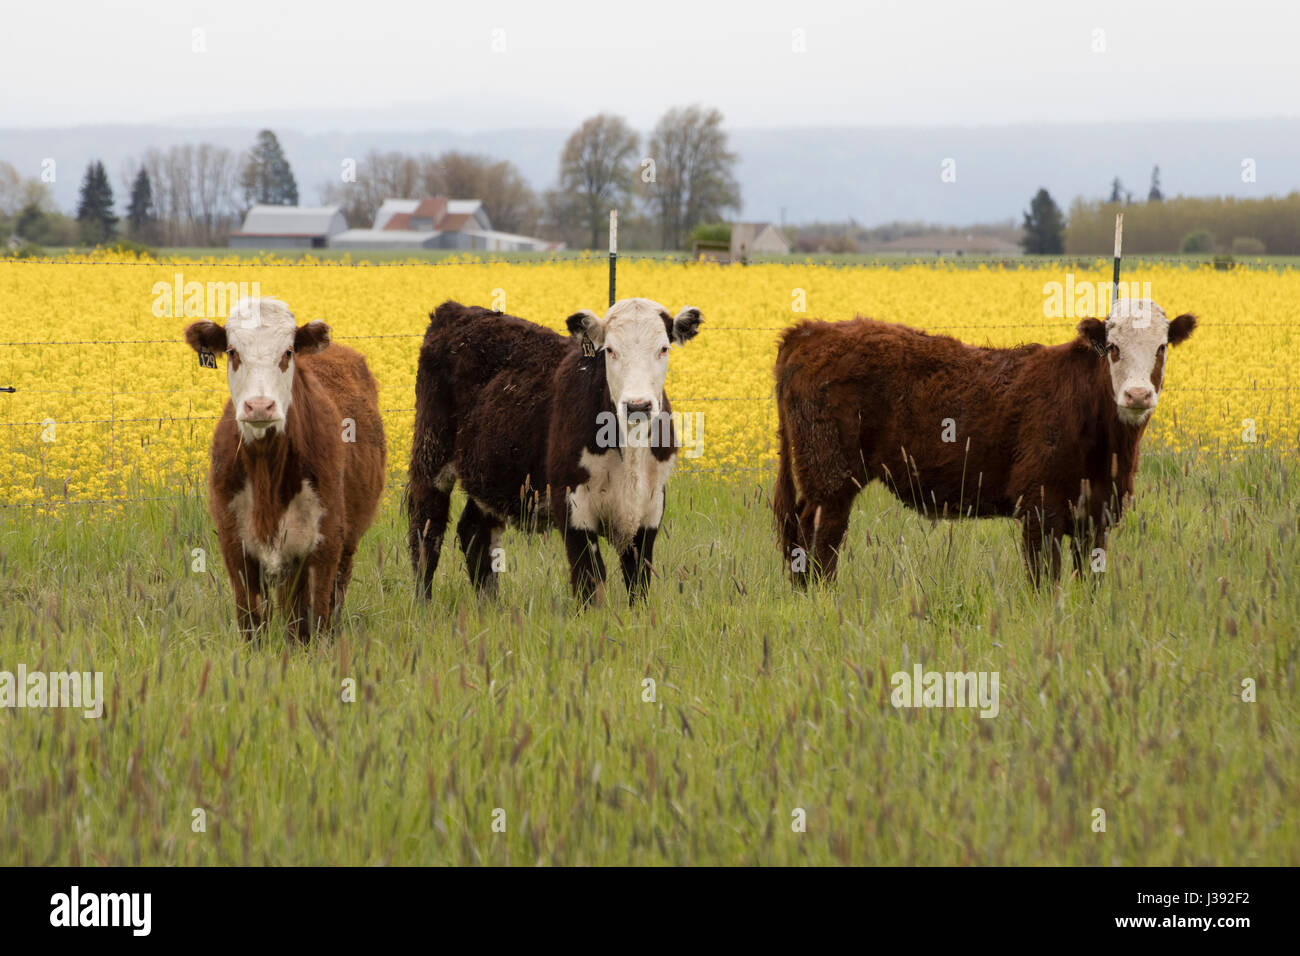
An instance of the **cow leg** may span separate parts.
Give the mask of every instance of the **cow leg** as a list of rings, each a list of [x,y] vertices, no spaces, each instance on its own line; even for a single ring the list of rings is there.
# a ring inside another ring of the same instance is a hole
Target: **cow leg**
[[[319,549],[307,560],[307,579],[304,583],[308,614],[306,621],[307,633],[329,629],[332,624],[336,590],[342,565],[342,547]],[[351,573],[349,560],[348,578]]]
[[[796,572],[792,575],[797,586],[806,586],[810,576],[813,581],[835,581],[839,554],[847,530],[854,494],[848,492],[819,504],[809,501],[804,502],[800,516],[800,537],[803,554],[794,557],[803,559],[803,574]],[[792,558],[792,569],[796,566]]]
[[[238,626],[245,636],[251,638],[263,626],[265,619],[265,602],[262,567],[256,559],[246,553],[238,539],[222,545],[223,558],[235,599]]]
[[[1075,529],[1071,539],[1071,547],[1074,569],[1080,579],[1097,584],[1101,579],[1101,572],[1093,570],[1094,554],[1099,548],[1101,551],[1102,571],[1104,571],[1107,558],[1106,552],[1108,537],[1107,530],[1090,519],[1086,523],[1082,523]]]
[[[454,478],[445,478],[426,485],[419,485],[413,480],[408,492],[409,533],[408,537],[411,559],[420,592],[426,600],[432,596],[432,585],[449,516]]]
[[[653,546],[657,535],[657,528],[643,527],[637,531],[628,547],[620,555],[620,559],[629,597],[629,605],[635,605],[638,600],[644,600],[648,589],[652,563]]]
[[[345,547],[341,553],[331,602],[331,616],[337,614],[343,603],[350,581],[353,569],[354,549]]]
[[[1034,512],[1023,519],[1022,539],[1023,555],[1031,582],[1036,589],[1044,583],[1054,583],[1059,577],[1061,566],[1062,530],[1049,521],[1045,521],[1040,512]]]
[[[606,574],[596,532],[568,526],[563,531],[566,550],[571,570],[571,590],[583,606],[590,604],[598,589],[605,581]]]
[[[306,620],[307,614],[305,597],[307,589],[306,581],[309,564],[305,561],[299,561],[294,568],[280,583],[278,589],[278,600],[287,628],[295,640],[305,642],[309,633]]]
[[[781,550],[783,563],[791,572],[793,583],[798,587],[807,587],[807,559],[798,560],[799,556],[807,554],[807,549],[801,539],[800,524],[800,517],[804,503],[801,499],[794,502],[789,513],[778,517],[778,528],[781,541]]]
[[[315,550],[306,560],[299,562],[293,572],[288,575],[280,587],[279,596],[290,632],[298,642],[307,643],[314,632],[328,629],[330,625],[340,562],[340,549]]]
[[[479,593],[495,595],[497,591],[497,574],[492,569],[492,552],[498,544],[503,523],[485,512],[470,498],[457,525],[457,536],[467,563],[467,569],[471,582]]]

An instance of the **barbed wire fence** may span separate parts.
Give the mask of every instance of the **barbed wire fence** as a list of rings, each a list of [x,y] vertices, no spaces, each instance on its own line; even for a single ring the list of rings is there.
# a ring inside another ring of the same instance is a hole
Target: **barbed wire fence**
[[[15,431],[22,429],[39,429],[48,426],[106,426],[110,447],[115,446],[118,425],[186,426],[190,429],[189,443],[198,442],[197,461],[204,462],[211,432],[195,433],[195,423],[216,423],[220,414],[133,416],[116,416],[116,399],[133,396],[185,396],[190,402],[195,392],[227,395],[226,385],[166,389],[117,389],[115,381],[107,388],[31,388],[0,381],[0,428],[8,431],[11,463]],[[178,258],[164,261],[76,259],[57,257],[0,259],[0,266],[56,265],[63,267],[129,266],[159,269],[171,267],[225,269],[309,268],[316,269],[441,268],[484,264],[537,267],[580,264],[605,266],[605,257],[592,254],[566,257],[486,260],[451,258],[442,260],[361,262],[327,259],[276,262]],[[15,394],[108,397],[108,417],[28,420],[6,420],[6,396]],[[33,501],[0,501],[0,510],[55,508],[76,505],[114,505],[192,500],[204,494],[205,482],[201,474],[183,476],[188,492],[174,495],[141,494],[106,497],[71,497],[65,480],[62,497],[48,495]],[[166,346],[190,351],[190,345],[178,338],[87,338],[54,340],[22,339],[0,340],[0,348],[98,348],[122,346]],[[966,332],[1060,330],[1060,318],[1046,318],[994,325],[966,323],[925,326],[925,332]],[[965,257],[963,266],[990,264],[1046,271],[1087,266],[1102,269],[1106,264],[1102,257],[1064,257],[1052,263]],[[910,258],[896,262],[877,259],[849,262],[807,260],[784,263],[818,268],[871,269],[909,265],[954,265],[954,260],[945,259],[935,263]],[[669,396],[677,409],[700,403],[766,403],[773,406],[766,416],[774,421],[774,395],[719,396],[711,395]],[[1300,392],[1300,386],[1255,384],[1247,386],[1177,386],[1176,392],[1237,393]],[[684,463],[680,473],[738,475],[771,472],[772,464],[709,466]],[[694,265],[700,261],[683,255],[619,254],[619,263],[648,262]],[[790,327],[786,325],[708,325],[709,334],[762,332],[775,334]],[[406,333],[386,333],[334,336],[340,342],[423,338],[424,330]],[[1134,255],[1137,264],[1169,264],[1187,268],[1212,268],[1212,262]],[[1253,328],[1297,329],[1296,323],[1268,322],[1233,322],[1232,329]],[[412,405],[380,408],[382,414],[414,414]],[[757,458],[775,454],[769,437],[769,446],[754,451]],[[394,472],[401,470],[401,463],[393,461]],[[406,386],[380,387],[382,392]],[[1216,323],[1201,323],[1202,327],[1215,327]]]

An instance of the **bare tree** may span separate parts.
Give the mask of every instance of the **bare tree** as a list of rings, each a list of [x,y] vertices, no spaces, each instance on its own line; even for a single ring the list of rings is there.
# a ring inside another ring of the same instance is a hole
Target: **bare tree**
[[[0,217],[15,217],[22,207],[23,199],[22,180],[16,168],[8,162],[0,161]]]
[[[481,199],[494,228],[509,232],[530,232],[536,228],[542,211],[536,195],[512,163],[474,154],[451,151],[437,156],[371,151],[357,166],[355,182],[328,183],[320,191],[322,202],[340,204],[351,226],[370,225],[383,200],[390,198],[417,199],[426,196],[440,196],[459,199]]]
[[[421,163],[417,158],[395,151],[385,152],[372,150],[357,164],[355,180],[328,183],[320,189],[323,203],[340,205],[350,225],[356,227],[370,226],[382,201],[388,198],[417,198],[425,192],[421,180]]]
[[[723,116],[718,110],[692,107],[671,109],[662,117],[651,134],[648,151],[655,164],[655,180],[648,184],[647,201],[659,219],[663,248],[681,248],[691,230],[700,223],[721,218],[725,210],[740,208],[740,190],[733,171],[737,156],[728,150],[726,133],[722,130]]]
[[[433,159],[423,158],[421,183],[423,194],[465,199],[480,199],[494,228],[506,232],[530,234],[536,230],[542,211],[538,198],[516,167],[508,161],[498,161],[486,156],[449,150]]]
[[[631,191],[634,180],[634,165],[639,139],[622,118],[608,114],[600,114],[586,120],[567,140],[560,159],[559,190],[561,194],[551,206],[555,212],[566,210],[579,217],[590,236],[589,248],[596,248],[609,210],[621,204]]]
[[[217,245],[236,223],[237,211],[236,183],[237,156],[228,149],[206,143],[196,146],[186,144],[171,147],[165,151],[154,149],[147,151],[141,163],[152,185],[159,241],[167,245]]]
[[[238,158],[231,150],[202,142],[193,152],[193,224],[201,245],[215,245],[220,237],[229,232],[237,213],[238,203],[236,196],[238,173]]]

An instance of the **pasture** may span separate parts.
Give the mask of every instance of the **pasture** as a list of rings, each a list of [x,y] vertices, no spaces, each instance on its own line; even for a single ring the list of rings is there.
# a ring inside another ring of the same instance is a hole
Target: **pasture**
[[[0,397],[0,669],[103,671],[106,701],[99,720],[68,710],[0,709],[0,863],[161,864],[1300,864],[1300,696],[1298,692],[1300,515],[1294,399],[1300,273],[1153,268],[1141,277],[1170,312],[1197,311],[1204,326],[1170,361],[1166,389],[1143,448],[1136,505],[1114,533],[1101,581],[1030,590],[1011,521],[930,523],[875,485],[857,499],[837,585],[795,594],[784,575],[769,508],[774,460],[770,373],[775,337],[804,292],[807,314],[839,319],[860,311],[981,342],[1064,341],[1078,318],[1044,316],[1044,283],[1066,281],[1063,269],[833,269],[791,264],[742,267],[633,262],[620,269],[620,295],[652,294],[674,311],[689,302],[705,315],[698,339],[673,355],[667,388],[676,408],[703,416],[703,455],[682,462],[671,483],[647,606],[628,611],[621,580],[611,580],[604,606],[575,612],[559,535],[507,534],[501,596],[479,601],[449,540],[427,605],[416,599],[399,499],[409,447],[416,350],[428,310],[444,299],[493,304],[558,328],[575,308],[603,308],[605,273],[598,262],[371,268],[170,262],[112,265],[0,263],[0,384],[19,388]],[[301,648],[276,629],[256,645],[240,638],[205,499],[206,448],[225,393],[225,372],[200,369],[179,334],[190,317],[155,313],[156,283],[253,280],[367,355],[379,381],[393,468],[378,520],[364,539],[336,633]],[[891,706],[891,675],[924,669],[1000,673],[999,714]]]

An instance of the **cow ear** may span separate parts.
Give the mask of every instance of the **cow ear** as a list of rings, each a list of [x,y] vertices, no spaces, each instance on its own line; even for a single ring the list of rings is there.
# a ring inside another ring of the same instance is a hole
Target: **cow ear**
[[[1106,344],[1106,326],[1104,322],[1095,318],[1086,318],[1079,323],[1076,329],[1095,350],[1104,351]]]
[[[185,329],[185,337],[188,344],[197,352],[205,350],[215,353],[227,351],[227,338],[225,328],[209,320],[203,320],[193,323]]]
[[[1173,345],[1178,345],[1187,339],[1197,326],[1197,319],[1194,314],[1186,313],[1178,316],[1171,322],[1168,331],[1168,344]]]
[[[318,353],[331,344],[331,332],[329,326],[321,320],[315,320],[299,327],[296,331],[293,345],[295,353],[301,355]]]
[[[699,326],[702,320],[700,309],[686,305],[678,314],[669,327],[669,337],[672,342],[680,345],[693,338],[698,334]]]
[[[596,314],[590,310],[582,310],[569,316],[566,320],[566,326],[573,337],[580,339],[584,336],[599,348],[603,345],[604,335],[604,325]]]

